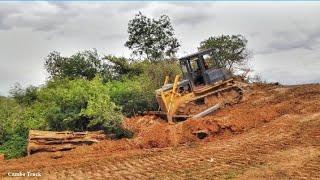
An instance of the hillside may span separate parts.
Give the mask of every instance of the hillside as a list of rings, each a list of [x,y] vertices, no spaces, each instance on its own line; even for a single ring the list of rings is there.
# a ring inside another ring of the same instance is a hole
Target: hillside
[[[172,179],[201,178],[214,179],[228,179],[232,178],[243,179],[254,178],[271,179],[286,179],[290,178],[297,179],[320,179],[320,84],[286,86],[265,84],[251,84],[244,87],[244,98],[242,102],[236,105],[227,107],[210,116],[203,118],[170,125],[155,116],[139,116],[125,120],[123,126],[135,133],[133,138],[114,141],[108,140],[89,146],[84,146],[71,151],[57,154],[47,153],[41,153],[18,159],[14,159],[0,162],[1,167],[0,172],[3,178],[12,179],[7,177],[7,172],[41,172],[43,178],[59,179],[69,177],[73,177],[77,179],[84,179],[93,178],[97,179],[114,178],[143,179],[150,178],[161,179],[165,178]]]

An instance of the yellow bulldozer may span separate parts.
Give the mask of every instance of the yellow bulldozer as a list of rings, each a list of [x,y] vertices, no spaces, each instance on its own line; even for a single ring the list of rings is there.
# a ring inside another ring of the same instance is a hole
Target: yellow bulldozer
[[[241,88],[237,86],[231,74],[222,68],[216,68],[213,57],[214,49],[208,49],[180,58],[179,60],[183,75],[183,79],[181,81],[179,75],[176,76],[173,83],[169,83],[169,77],[167,76],[163,85],[160,89],[156,90],[156,97],[160,110],[151,112],[149,113],[164,117],[170,123],[183,120],[190,118],[197,118],[205,116],[223,107],[237,103],[241,101],[243,92]]]

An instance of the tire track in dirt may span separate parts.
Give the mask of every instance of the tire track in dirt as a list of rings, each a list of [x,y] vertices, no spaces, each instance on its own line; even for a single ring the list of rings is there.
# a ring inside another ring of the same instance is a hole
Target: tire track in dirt
[[[233,137],[229,139],[222,139],[215,142],[202,143],[188,146],[181,146],[172,148],[168,148],[159,152],[154,152],[119,158],[102,158],[98,160],[89,162],[76,167],[58,167],[48,170],[44,169],[42,178],[55,179],[151,179],[215,179],[232,178],[239,177],[247,171],[251,169],[256,169],[260,170],[268,167],[270,161],[270,157],[275,157],[280,158],[285,156],[280,153],[299,147],[302,148],[312,148],[315,152],[320,154],[319,142],[319,138],[316,138],[320,130],[316,128],[320,126],[319,116],[306,122],[300,122],[299,117],[291,118],[282,117],[263,126]],[[300,166],[290,169],[295,172],[274,172],[271,176],[278,177],[288,177],[296,179],[309,178],[307,179],[319,178],[320,162],[320,156],[319,155],[306,161]]]

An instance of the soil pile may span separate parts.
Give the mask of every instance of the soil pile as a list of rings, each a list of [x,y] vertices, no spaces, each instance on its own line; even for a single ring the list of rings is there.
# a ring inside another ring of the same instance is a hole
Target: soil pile
[[[227,135],[237,134],[271,121],[283,115],[305,114],[310,113],[320,112],[320,85],[288,86],[257,84],[245,87],[244,99],[241,103],[231,106],[225,108],[212,115],[198,119],[190,119],[174,125],[169,125],[159,118],[152,116],[137,117],[125,120],[125,127],[134,132],[135,136],[133,140],[140,148],[160,148],[196,141],[210,141],[223,135]]]

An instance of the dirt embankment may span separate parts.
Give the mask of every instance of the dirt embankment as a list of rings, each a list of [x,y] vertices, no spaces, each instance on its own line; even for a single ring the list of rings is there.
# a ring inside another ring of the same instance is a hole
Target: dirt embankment
[[[89,146],[84,146],[73,150],[69,152],[64,152],[60,159],[53,159],[51,153],[41,153],[20,159],[12,160],[4,162],[6,169],[13,169],[34,168],[56,166],[69,164],[73,166],[81,164],[93,159],[112,154],[117,154],[124,157],[132,152],[142,149],[162,148],[184,144],[191,144],[196,142],[213,141],[224,139],[229,139],[252,128],[260,127],[264,124],[283,116],[309,114],[320,112],[320,85],[283,86],[275,85],[259,85],[255,84],[244,88],[244,98],[241,103],[227,107],[210,116],[204,118],[193,120],[188,120],[174,125],[170,125],[162,120],[154,116],[142,116],[126,119],[123,126],[135,133],[133,139],[125,139],[114,141],[104,141],[100,143]]]
[[[230,135],[237,134],[252,128],[259,126],[283,115],[287,115],[315,113],[320,111],[320,85],[289,86],[268,85],[253,85],[245,88],[244,99],[240,104],[227,107],[210,116],[198,119],[191,119],[174,125],[170,125],[155,117],[151,116],[137,117],[125,120],[124,126],[135,133],[135,138],[132,140],[142,148],[167,147],[190,142],[199,141],[213,141],[217,138],[225,138]]]

